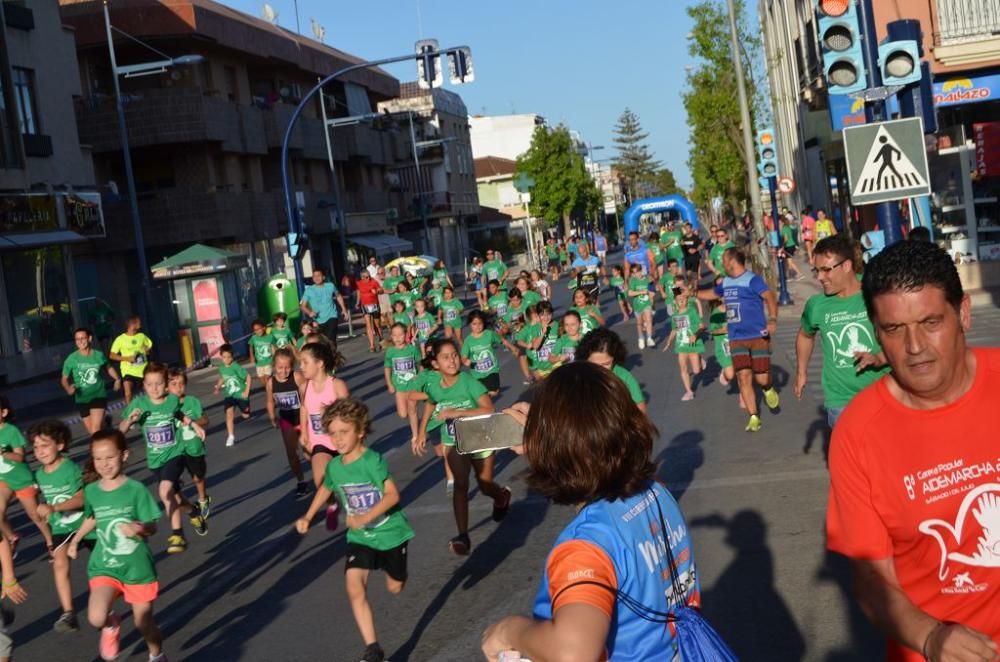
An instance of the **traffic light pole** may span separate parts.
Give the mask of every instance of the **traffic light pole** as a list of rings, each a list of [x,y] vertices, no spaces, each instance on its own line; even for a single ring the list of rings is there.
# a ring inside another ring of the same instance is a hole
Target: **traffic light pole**
[[[770,197],[772,219],[778,236],[778,244],[775,251],[776,255],[777,269],[779,288],[779,296],[778,301],[779,305],[792,305],[793,301],[790,296],[787,285],[787,275],[783,257],[781,257],[781,252],[783,247],[781,238],[780,227],[780,220],[778,214],[777,191],[777,176],[771,176],[767,178]]]

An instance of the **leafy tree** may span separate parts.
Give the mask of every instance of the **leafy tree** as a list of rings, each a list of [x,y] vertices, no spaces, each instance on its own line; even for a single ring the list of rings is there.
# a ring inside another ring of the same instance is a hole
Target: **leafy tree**
[[[628,188],[627,197],[630,203],[636,199],[650,194],[648,185],[661,164],[655,160],[645,142],[648,137],[648,133],[643,132],[638,116],[627,107],[619,118],[614,128],[614,141],[619,153],[613,164],[624,179]]]
[[[590,214],[602,204],[602,196],[586,170],[584,162],[567,128],[560,125],[552,130],[543,126],[536,127],[529,150],[517,159],[517,171],[531,176],[536,183],[531,191],[530,211],[533,216],[544,219],[548,225],[553,226],[562,221],[565,235],[570,235],[572,217],[584,217]]]
[[[656,196],[661,196],[677,194],[682,195],[686,195],[685,191],[677,185],[673,172],[668,168],[661,168],[654,173],[648,179],[645,184],[649,191],[649,195]]]

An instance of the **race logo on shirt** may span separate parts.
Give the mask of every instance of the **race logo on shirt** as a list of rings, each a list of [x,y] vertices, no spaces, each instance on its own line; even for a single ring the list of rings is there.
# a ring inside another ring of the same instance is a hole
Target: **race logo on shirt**
[[[959,507],[954,522],[937,519],[926,519],[919,524],[918,531],[937,540],[940,551],[939,579],[946,580],[950,571],[949,561],[966,566],[989,568],[1000,568],[1000,483],[985,483],[967,492]],[[953,577],[953,584],[950,588],[951,592],[974,592],[967,589],[978,586],[977,582],[955,582]]]
[[[846,313],[826,314],[824,318],[824,326],[831,325],[840,326],[839,330],[828,331],[824,334],[833,351],[837,368],[854,368],[854,354],[860,352],[869,353],[873,351],[875,343],[872,333],[866,325],[857,320],[867,321],[867,314],[863,312],[856,314]]]
[[[102,528],[97,528],[97,534],[102,546],[102,564],[107,567],[119,567],[125,564],[114,557],[130,555],[136,551],[141,543],[135,539],[124,535],[119,527],[125,524],[131,524],[133,520],[125,517],[116,517],[111,520]]]
[[[92,386],[98,384],[99,372],[99,368],[95,366],[87,366],[79,368],[77,378],[80,386]]]

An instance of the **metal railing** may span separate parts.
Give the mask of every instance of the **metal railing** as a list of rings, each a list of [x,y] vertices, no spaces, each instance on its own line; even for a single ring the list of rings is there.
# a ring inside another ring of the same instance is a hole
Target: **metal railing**
[[[1000,35],[1000,4],[995,0],[936,0],[938,12],[938,28],[935,41],[939,45],[976,41],[994,36]]]

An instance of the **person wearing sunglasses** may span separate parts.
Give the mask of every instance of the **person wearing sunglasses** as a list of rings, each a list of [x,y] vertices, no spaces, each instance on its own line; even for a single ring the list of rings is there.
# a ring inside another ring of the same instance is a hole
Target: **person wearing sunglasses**
[[[729,248],[735,247],[734,243],[730,238],[726,231],[713,226],[714,228],[711,238],[713,242],[709,255],[709,269],[717,276],[725,277],[725,273],[722,262],[722,257],[725,251]]]

